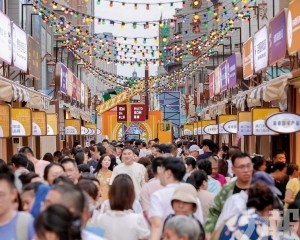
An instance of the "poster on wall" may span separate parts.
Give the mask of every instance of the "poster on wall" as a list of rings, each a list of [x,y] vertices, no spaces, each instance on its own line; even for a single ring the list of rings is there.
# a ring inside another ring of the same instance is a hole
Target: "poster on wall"
[[[27,40],[27,36],[25,32],[15,24],[13,22],[12,26],[12,30],[13,48],[13,65],[19,69],[24,72],[27,72],[28,54]]]
[[[11,111],[11,130],[12,136],[17,136],[21,137],[24,136],[31,136],[32,134],[32,120],[31,109],[27,108],[12,108]]]
[[[253,42],[254,48],[254,68],[255,72],[258,72],[268,67],[268,55],[269,51],[268,44],[268,31],[267,26],[264,26],[258,31],[254,34],[254,38]]]
[[[0,11],[0,35],[0,44],[1,48],[0,55],[0,62],[1,60],[10,65],[12,61],[12,39],[11,22],[10,20],[4,13]]]

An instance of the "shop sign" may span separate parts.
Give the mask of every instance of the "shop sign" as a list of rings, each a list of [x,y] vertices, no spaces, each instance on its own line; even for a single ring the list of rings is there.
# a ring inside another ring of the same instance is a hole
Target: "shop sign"
[[[12,33],[11,22],[9,18],[2,12],[0,10],[0,44],[1,48],[0,55],[0,59],[4,61],[6,63],[10,65],[12,62]]]
[[[266,122],[266,126],[271,130],[280,133],[292,133],[300,131],[300,115],[291,113],[276,113],[278,114],[274,114],[268,118],[267,118]]]
[[[197,135],[201,135],[202,133],[202,126],[200,125],[202,125],[201,121],[198,121]]]
[[[220,81],[220,71],[219,67],[216,67],[214,71],[214,93],[215,95],[219,94],[221,89],[220,86],[221,88]]]
[[[73,80],[73,74],[71,70],[70,69],[66,70],[68,71],[67,78],[67,94],[69,97],[73,97],[73,89],[75,89],[74,92],[75,100],[76,98],[76,89],[77,81],[74,83]],[[74,85],[75,84],[75,87],[73,87],[73,83]]]
[[[1,138],[5,138],[10,137],[11,133],[10,135],[11,130],[10,127],[11,121],[10,106],[8,105],[0,105],[0,136]]]
[[[81,102],[81,82],[77,77],[76,79],[77,82],[76,87],[76,100],[79,102]]]
[[[80,135],[81,133],[81,120],[77,119],[65,119],[65,135]]]
[[[209,74],[209,96],[210,98],[214,97],[214,72],[213,72]]]
[[[219,68],[220,72],[220,85],[221,91],[225,91],[227,89],[228,79],[228,65],[227,60],[225,61],[224,62],[220,64]]]
[[[185,124],[187,125],[184,125],[184,129],[183,134],[185,136],[192,136],[193,134],[193,125],[189,124]]]
[[[237,120],[232,120],[227,122],[226,122],[223,127],[224,127],[224,130],[229,133],[236,134],[238,131]]]
[[[68,73],[68,77],[70,73],[70,77],[72,78],[73,85],[72,83],[72,99],[77,100],[77,80],[76,76],[71,73],[69,69]]]
[[[288,9],[287,24],[287,35],[288,51],[289,55],[291,55],[299,51],[300,49],[300,6],[300,0],[294,0],[289,3]]]
[[[265,26],[263,27],[255,33],[254,38],[254,68],[255,72],[261,71],[263,69],[267,68],[268,64],[268,49],[269,51],[268,44],[268,31],[267,26]]]
[[[228,88],[232,88],[236,86],[238,84],[237,79],[241,77],[242,73],[242,67],[241,58],[241,54],[239,53],[234,53],[227,59],[228,67]]]
[[[194,122],[193,127],[193,135],[195,135],[196,137],[197,133],[197,122]]]
[[[144,104],[131,104],[130,106],[131,122],[145,121],[146,119],[146,105]]]
[[[61,65],[60,81],[60,92],[64,94],[67,94],[67,84],[68,74],[68,70],[66,66],[62,64]]]
[[[47,135],[50,136],[54,136],[58,135],[58,118],[57,114],[53,113],[47,113]]]
[[[20,136],[18,137],[25,136],[31,136],[32,134],[32,120],[31,109],[27,108],[12,108],[11,111],[11,130],[12,136]]]
[[[238,119],[236,115],[219,115],[218,118],[218,128],[219,126],[218,133],[221,134],[228,134],[228,133],[224,128],[224,124],[228,122],[229,121]]]
[[[90,135],[95,135],[96,133],[96,128],[97,130],[96,124],[88,123],[86,123],[85,126],[86,128],[90,129],[89,134]]]
[[[85,98],[85,86],[81,81],[81,94],[80,101],[83,105],[84,104]]]
[[[277,133],[269,129],[266,125],[266,119],[272,115],[279,112],[279,108],[253,108],[252,111],[252,118],[253,124],[252,122],[253,135],[273,135],[277,134]]]
[[[31,36],[28,36],[28,74],[38,80],[40,79],[40,74],[41,56],[41,48],[39,42],[35,41]]]
[[[243,52],[242,56],[243,56],[242,60],[243,70],[243,78],[246,79],[250,78],[253,74],[253,40],[251,36],[247,41],[243,43]]]
[[[125,104],[119,104],[121,105],[117,105],[117,122],[126,122],[127,120],[127,105]]]
[[[205,127],[209,125],[213,125],[216,124],[216,120],[202,120],[201,123],[201,134],[203,135],[207,134],[204,130]]]
[[[239,112],[238,115],[238,134],[242,136],[245,136],[252,135],[252,113],[250,112]]]
[[[210,135],[217,135],[218,133],[218,125],[216,124],[211,124],[203,128],[203,132]]]
[[[283,10],[275,17],[270,20],[269,25],[269,65],[273,65],[280,60],[284,59],[286,55],[287,46],[286,29],[286,10]]]
[[[83,126],[81,126],[81,135],[87,135],[88,132],[88,128],[87,128]]]
[[[15,24],[13,22],[12,26],[12,30],[13,48],[13,65],[19,69],[24,72],[27,72],[28,55],[27,48],[27,36],[25,32]]]
[[[32,135],[35,136],[42,136],[47,135],[47,117],[46,112],[40,111],[35,111],[37,112],[32,112]]]
[[[98,127],[96,130],[96,135],[101,135],[101,131]]]

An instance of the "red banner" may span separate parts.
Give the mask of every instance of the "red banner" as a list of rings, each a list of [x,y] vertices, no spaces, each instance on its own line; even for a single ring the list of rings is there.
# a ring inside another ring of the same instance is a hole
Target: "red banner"
[[[131,122],[135,122],[144,121],[146,120],[146,105],[144,104],[131,104],[130,106],[131,118]]]
[[[127,120],[127,105],[125,104],[120,104],[122,105],[117,105],[117,121],[120,122],[126,122]]]

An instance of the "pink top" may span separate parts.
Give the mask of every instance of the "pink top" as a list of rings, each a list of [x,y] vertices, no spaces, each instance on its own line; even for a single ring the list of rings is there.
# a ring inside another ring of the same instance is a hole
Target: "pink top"
[[[35,172],[36,173],[43,179],[44,179],[44,170],[47,165],[51,163],[50,162],[43,160],[38,160],[35,164],[34,162]]]
[[[226,184],[227,182],[226,178],[221,174],[218,173],[215,179],[219,181],[221,185],[222,186]]]

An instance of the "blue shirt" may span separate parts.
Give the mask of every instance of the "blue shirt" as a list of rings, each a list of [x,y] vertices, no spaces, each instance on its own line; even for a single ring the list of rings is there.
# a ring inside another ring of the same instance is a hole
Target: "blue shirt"
[[[18,211],[13,218],[7,223],[3,225],[0,225],[1,240],[17,240],[17,220],[19,215]],[[23,232],[28,232],[27,238],[28,240],[32,240],[34,238],[35,234],[34,226],[33,224],[34,220],[31,215],[29,221],[28,225],[28,229]]]

